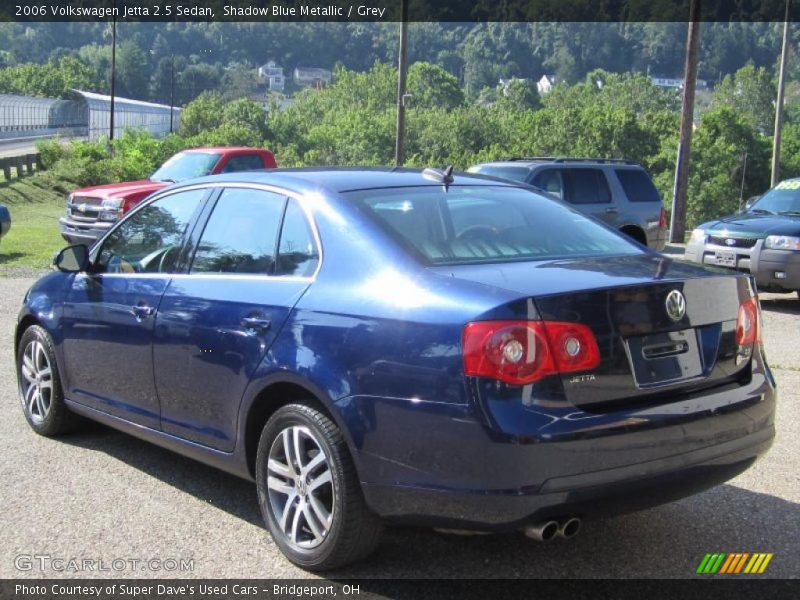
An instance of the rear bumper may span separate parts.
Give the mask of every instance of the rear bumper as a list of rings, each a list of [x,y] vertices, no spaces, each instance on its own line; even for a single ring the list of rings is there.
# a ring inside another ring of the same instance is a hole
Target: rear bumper
[[[771,447],[775,427],[769,426],[763,430],[730,442],[699,451],[619,468],[550,479],[537,493],[525,493],[521,491],[492,492],[488,491],[464,492],[449,490],[402,488],[394,486],[365,486],[369,504],[379,506],[383,516],[398,522],[411,522],[420,525],[502,531],[519,528],[528,523],[574,515],[584,518],[628,513],[660,505],[692,495],[726,482],[746,470]]]
[[[685,258],[694,262],[707,265],[716,265],[715,251],[736,252],[736,270],[751,273],[755,278],[758,289],[762,291],[787,292],[800,290],[800,252],[783,250],[764,249],[763,240],[758,240],[753,248],[732,248],[699,242],[690,242],[686,247]]]
[[[63,238],[68,242],[72,244],[78,244],[80,243],[90,245],[99,238],[103,236],[115,222],[98,222],[86,223],[63,217],[59,219],[60,232]]]
[[[591,426],[594,416],[576,411],[560,418],[571,420],[572,425],[551,434],[501,439],[497,437],[478,446],[478,435],[446,448],[451,436],[452,423],[428,423],[439,429],[434,440],[440,445],[433,452],[442,458],[428,462],[420,461],[414,467],[439,469],[438,484],[430,478],[425,484],[367,481],[364,486],[367,502],[381,516],[395,521],[465,529],[494,530],[516,529],[530,522],[569,515],[587,517],[629,512],[673,501],[725,482],[748,468],[770,448],[774,435],[775,387],[769,373],[755,374],[747,385],[648,409],[608,414]],[[424,479],[420,471],[401,473],[395,470],[395,478]],[[382,456],[377,478],[390,468]],[[398,423],[403,419],[396,414],[392,416]]]
[[[658,229],[652,230],[648,233],[648,246],[652,249],[659,252],[663,251],[666,247],[668,236],[666,228],[656,228]]]

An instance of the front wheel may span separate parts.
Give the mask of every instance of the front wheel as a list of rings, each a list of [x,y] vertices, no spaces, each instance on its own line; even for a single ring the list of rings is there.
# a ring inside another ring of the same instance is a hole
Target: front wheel
[[[381,522],[366,505],[347,446],[340,430],[325,414],[306,404],[289,404],[277,410],[264,427],[257,450],[256,477],[261,511],[273,539],[287,558],[299,566],[312,570],[327,570],[357,561],[371,552],[377,545],[381,529]]]
[[[79,420],[78,416],[70,412],[65,403],[52,339],[45,329],[34,324],[24,331],[18,347],[17,370],[22,407],[27,421],[32,429],[41,435],[54,436],[70,431]]]

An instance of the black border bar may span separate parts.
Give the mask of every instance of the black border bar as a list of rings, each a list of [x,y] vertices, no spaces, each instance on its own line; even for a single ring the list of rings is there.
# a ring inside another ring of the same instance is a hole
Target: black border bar
[[[115,16],[118,22],[132,21],[181,22],[269,21],[395,22],[400,20],[400,0],[0,0],[0,21],[34,22],[39,21],[111,21]],[[781,22],[785,19],[786,0],[408,0],[408,21],[415,22],[685,22],[689,20],[689,6],[692,1],[700,2],[699,20],[718,22]],[[790,21],[800,18],[800,1],[795,0],[790,3]]]
[[[533,580],[460,580],[318,579],[296,580],[257,579],[196,579],[30,579],[0,580],[0,600],[139,600],[143,599],[184,600],[214,600],[225,598],[260,600],[370,600],[379,598],[440,600],[478,598],[515,598],[557,600],[592,600],[602,598],[625,600],[677,600],[728,600],[762,598],[773,600],[793,599],[800,597],[800,580],[767,580],[721,577],[698,579],[645,580],[563,580],[555,579]]]

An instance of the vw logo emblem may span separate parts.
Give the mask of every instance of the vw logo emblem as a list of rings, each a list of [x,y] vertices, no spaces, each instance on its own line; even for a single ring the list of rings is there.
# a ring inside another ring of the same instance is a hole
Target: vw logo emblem
[[[725,242],[727,246],[733,246],[736,244],[736,240],[731,238],[727,238]]]
[[[684,295],[678,290],[673,290],[666,296],[665,306],[667,315],[674,321],[679,321],[684,317],[686,310],[686,301]]]

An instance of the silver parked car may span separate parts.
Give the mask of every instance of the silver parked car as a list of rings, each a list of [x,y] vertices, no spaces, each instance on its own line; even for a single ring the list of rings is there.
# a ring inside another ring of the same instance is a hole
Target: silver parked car
[[[658,251],[663,250],[666,244],[668,223],[660,196],[649,175],[641,164],[623,159],[534,157],[530,158],[514,158],[506,160],[479,164],[469,168],[470,172],[523,182],[545,191],[574,206],[577,210],[596,218],[618,229],[640,243]]]

